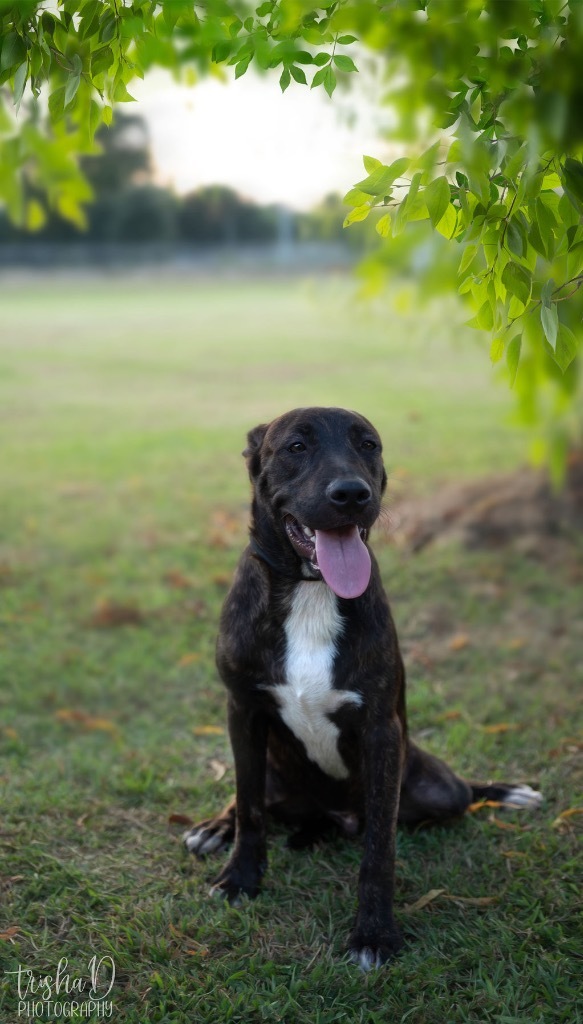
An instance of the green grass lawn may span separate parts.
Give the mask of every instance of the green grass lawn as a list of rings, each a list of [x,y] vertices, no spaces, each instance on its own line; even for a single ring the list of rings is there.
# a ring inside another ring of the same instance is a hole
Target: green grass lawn
[[[423,744],[468,776],[539,782],[547,799],[535,815],[484,809],[451,827],[399,834],[397,914],[408,942],[392,966],[364,976],[346,961],[343,950],[354,910],[360,841],[332,841],[307,854],[288,851],[283,829],[272,829],[269,868],[261,898],[237,911],[206,896],[218,862],[198,863],[184,853],[173,815],[197,819],[219,808],[233,790],[232,762],[224,727],[224,695],[212,664],[218,612],[245,536],[248,489],[241,452],[247,429],[299,404],[336,404],[365,412],[382,431],[390,480],[389,506],[405,490],[429,495],[441,482],[515,467],[523,457],[524,439],[507,425],[513,404],[507,388],[493,385],[486,352],[447,303],[424,310],[353,304],[351,282],[341,277],[313,281],[95,280],[0,281],[0,852],[0,963],[5,973],[25,966],[38,977],[54,973],[64,957],[70,977],[86,977],[91,956],[114,958],[113,1020],[129,1024],[260,1022],[323,1024],[362,1022],[576,1024],[583,1021],[580,816],[560,814],[583,805],[576,760],[581,748],[576,702],[583,676],[583,547],[576,543],[534,556],[437,548],[412,557],[390,545],[382,531],[374,539],[408,664],[411,731]],[[58,1019],[19,1008],[16,974],[1,973],[0,1022]]]

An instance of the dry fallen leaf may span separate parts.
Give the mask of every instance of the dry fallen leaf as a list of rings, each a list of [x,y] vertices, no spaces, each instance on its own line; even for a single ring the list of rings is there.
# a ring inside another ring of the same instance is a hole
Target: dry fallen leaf
[[[77,709],[60,709],[55,712],[55,718],[60,721],[78,725],[90,731],[102,731],[107,732],[113,735],[117,735],[119,731],[116,724],[105,718],[91,715],[84,711]]]
[[[468,646],[470,641],[468,635],[463,633],[459,633],[452,637],[449,642],[449,646],[450,650],[454,651],[458,651],[463,649]]]
[[[184,655],[179,659],[178,663],[178,667],[186,667],[200,660],[201,658],[201,654],[196,652],[192,652]]]
[[[443,898],[453,901],[457,903],[475,906],[486,906],[494,903],[498,900],[498,896],[469,897],[465,897],[444,893]]]
[[[495,734],[504,733],[510,731],[518,730],[521,727],[516,723],[499,723],[497,724],[481,726],[482,731],[488,734]]]
[[[567,825],[572,817],[583,814],[583,808],[574,807],[565,810],[558,815],[556,819],[552,823],[552,827],[557,829]]]
[[[451,721],[460,719],[462,716],[462,712],[458,710],[451,710],[440,714],[435,720],[439,722],[444,721]]]
[[[527,854],[523,852],[515,851],[502,851],[503,856],[509,859],[527,859]]]
[[[442,889],[432,889],[413,903],[414,904],[405,905],[403,909],[407,912],[413,912],[423,908],[437,898],[443,895],[446,891]]]
[[[502,802],[498,801],[488,800],[482,800],[471,804],[467,809],[467,813],[474,813],[484,808],[499,808],[503,806]]]
[[[548,757],[555,758],[565,754],[576,754],[583,751],[583,740],[579,737],[565,737],[559,742],[558,746],[552,749],[548,753]]]
[[[231,574],[225,573],[218,573],[212,577],[212,581],[215,585],[221,589],[226,589],[230,586],[232,579]]]
[[[217,759],[211,759],[209,762],[209,767],[210,767],[215,781],[220,781],[224,776],[227,770],[227,765],[224,763]]]
[[[21,932],[21,929],[17,926],[12,926],[7,929],[1,932],[0,933],[0,940],[8,941],[12,941],[15,936]]]
[[[519,650],[523,648],[526,644],[526,639],[522,637],[515,637],[510,640],[507,645],[508,650]]]
[[[194,727],[192,731],[196,736],[217,735],[223,735],[225,731],[224,728],[218,726],[212,725],[203,725],[205,726]]]
[[[505,830],[524,830],[524,827],[509,822],[505,822],[497,818],[493,815],[489,815],[488,821],[493,824],[500,829]]]
[[[191,826],[193,824],[193,820],[188,816],[176,813],[171,813],[168,818],[168,823],[175,825]]]
[[[9,739],[18,739],[18,735],[17,731],[13,728],[9,727],[4,727],[2,731],[5,737]]]
[[[144,616],[141,610],[137,606],[133,605],[118,603],[114,601],[104,600],[97,605],[90,619],[90,625],[96,628],[114,628],[129,625],[141,625],[144,620]]]
[[[485,906],[494,903],[499,898],[495,896],[466,897],[448,893],[442,889],[431,890],[412,904],[404,906],[404,910],[409,913],[423,908],[436,899],[440,898],[452,901],[461,904],[476,906]]]
[[[189,589],[192,585],[191,581],[179,570],[169,570],[164,574],[163,579],[168,586],[178,589]]]

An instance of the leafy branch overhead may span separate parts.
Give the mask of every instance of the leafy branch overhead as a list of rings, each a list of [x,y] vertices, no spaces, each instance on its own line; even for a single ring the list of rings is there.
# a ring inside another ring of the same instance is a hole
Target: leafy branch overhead
[[[61,0],[49,10],[35,0],[0,4],[0,117],[0,197],[16,221],[34,229],[42,225],[47,204],[80,224],[90,191],[78,168],[77,156],[93,152],[96,127],[111,122],[113,105],[131,100],[131,81],[153,67],[167,68],[188,81],[230,66],[238,79],[251,67],[263,72],[277,68],[282,91],[293,85],[323,88],[331,97],[338,85],[350,82],[361,63],[373,54],[385,77],[378,99],[389,104],[395,121],[393,136],[407,143],[410,155],[387,165],[365,156],[366,175],[347,195],[347,226],[375,212],[376,228],[386,248],[413,222],[426,220],[457,254],[459,290],[473,306],[473,326],[492,333],[491,361],[505,359],[526,419],[546,416],[552,424],[554,451],[565,450],[570,433],[582,430],[573,408],[583,295],[583,78],[583,0],[338,0],[313,6],[305,0],[265,0],[257,5],[239,0]],[[48,97],[48,123],[41,115],[40,97]]]

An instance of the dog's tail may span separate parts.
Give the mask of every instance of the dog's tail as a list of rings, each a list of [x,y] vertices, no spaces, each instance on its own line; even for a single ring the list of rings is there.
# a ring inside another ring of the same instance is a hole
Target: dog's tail
[[[486,785],[471,784],[473,802],[492,801],[507,807],[512,807],[524,809],[535,809],[543,802],[543,795],[526,784],[491,783]]]

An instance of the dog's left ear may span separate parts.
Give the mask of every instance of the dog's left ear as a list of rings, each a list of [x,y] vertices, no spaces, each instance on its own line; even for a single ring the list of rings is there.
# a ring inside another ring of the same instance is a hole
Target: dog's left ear
[[[260,450],[266,433],[268,428],[268,424],[260,424],[249,432],[247,436],[247,446],[242,453],[246,460],[249,474],[252,479],[258,476],[260,471]]]

